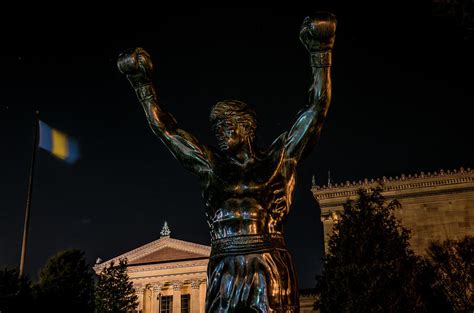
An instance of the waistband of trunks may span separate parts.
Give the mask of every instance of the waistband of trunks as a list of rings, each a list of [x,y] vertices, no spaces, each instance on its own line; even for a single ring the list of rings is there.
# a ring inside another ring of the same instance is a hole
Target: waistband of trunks
[[[249,235],[233,236],[225,238],[212,240],[211,243],[211,257],[245,254],[257,253],[269,251],[276,249],[281,250],[286,250],[286,247],[283,235],[279,234],[264,234],[260,235]]]

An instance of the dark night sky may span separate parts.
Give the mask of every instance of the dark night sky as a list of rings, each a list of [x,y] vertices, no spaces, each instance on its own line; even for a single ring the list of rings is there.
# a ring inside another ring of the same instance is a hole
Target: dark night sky
[[[3,33],[1,54],[0,105],[8,105],[8,110],[0,109],[0,264],[18,265],[32,140],[32,123],[34,108],[40,109],[42,121],[75,137],[81,142],[82,158],[71,167],[40,150],[38,154],[26,270],[32,277],[49,256],[64,248],[75,247],[85,250],[90,261],[110,258],[158,238],[164,219],[169,222],[174,238],[205,244],[209,243],[203,203],[197,179],[182,168],[149,129],[142,110],[125,78],[118,73],[115,63],[118,53],[128,47],[140,46],[150,51],[156,67],[155,80],[161,101],[174,114],[181,126],[196,135],[203,142],[215,144],[208,121],[209,108],[219,100],[231,98],[242,100],[256,107],[260,122],[259,143],[265,145],[289,128],[301,106],[306,102],[310,71],[307,54],[298,39],[298,31],[304,16],[319,9],[329,9],[339,17],[333,71],[333,101],[320,141],[312,154],[299,168],[294,206],[286,227],[287,243],[294,256],[302,287],[313,287],[315,274],[319,271],[322,247],[319,211],[310,191],[312,173],[316,173],[318,185],[325,183],[328,169],[334,181],[341,181],[472,166],[474,151],[472,141],[472,107],[474,103],[472,41],[464,40],[459,29],[452,23],[432,17],[430,8],[418,10],[411,7],[347,7],[322,5],[297,9],[156,9],[141,22],[118,15],[106,21],[93,16],[30,19],[26,17]]]

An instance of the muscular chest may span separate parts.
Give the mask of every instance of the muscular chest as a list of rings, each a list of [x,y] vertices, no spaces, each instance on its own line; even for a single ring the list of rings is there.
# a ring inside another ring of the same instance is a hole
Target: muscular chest
[[[284,184],[285,177],[282,175],[281,164],[276,160],[268,158],[266,159],[258,159],[245,165],[233,163],[229,161],[221,162],[214,168],[209,178],[205,191],[205,195],[215,198],[223,199],[238,198],[261,198],[272,192],[272,185],[277,184]]]

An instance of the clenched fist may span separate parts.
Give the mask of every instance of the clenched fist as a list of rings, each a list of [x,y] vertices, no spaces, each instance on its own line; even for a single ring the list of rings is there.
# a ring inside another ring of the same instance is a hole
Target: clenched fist
[[[134,86],[145,84],[151,82],[151,76],[153,72],[153,65],[151,59],[149,55],[144,49],[140,48],[134,48],[126,51],[120,54],[117,63],[118,68],[121,73],[126,75],[127,77]]]
[[[333,14],[326,12],[318,12],[313,15],[306,17],[300,30],[300,40],[310,53],[329,51],[333,48],[335,38],[336,22],[336,18]]]

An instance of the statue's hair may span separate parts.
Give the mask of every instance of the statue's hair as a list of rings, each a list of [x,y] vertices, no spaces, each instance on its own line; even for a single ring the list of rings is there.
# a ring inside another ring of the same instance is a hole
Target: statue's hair
[[[210,121],[214,129],[225,120],[234,119],[240,124],[243,125],[249,136],[254,137],[257,126],[256,119],[256,113],[250,106],[243,102],[236,100],[224,100],[219,102],[212,107],[210,115]]]

